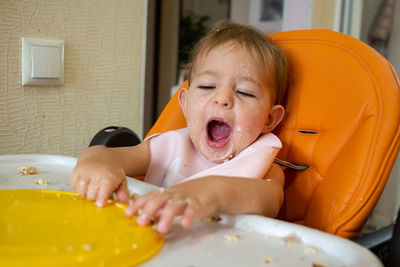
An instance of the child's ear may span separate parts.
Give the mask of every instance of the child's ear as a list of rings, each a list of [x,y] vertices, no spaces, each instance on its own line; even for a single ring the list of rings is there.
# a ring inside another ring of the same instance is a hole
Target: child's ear
[[[274,130],[277,125],[281,122],[284,116],[285,112],[285,110],[283,106],[281,105],[274,105],[271,109],[270,113],[268,116],[268,118],[266,124],[265,124],[262,132],[263,134],[268,133]]]
[[[187,103],[188,93],[188,88],[181,88],[179,92],[178,93],[178,100],[181,108],[184,114],[185,118],[186,118]]]

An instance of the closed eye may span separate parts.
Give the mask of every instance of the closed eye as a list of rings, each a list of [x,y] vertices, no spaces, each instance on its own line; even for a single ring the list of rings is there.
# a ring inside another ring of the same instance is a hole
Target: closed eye
[[[248,97],[254,97],[256,96],[252,94],[244,91],[237,91],[238,94]]]
[[[215,86],[211,86],[202,85],[198,86],[198,88],[207,90],[211,89],[215,89]]]

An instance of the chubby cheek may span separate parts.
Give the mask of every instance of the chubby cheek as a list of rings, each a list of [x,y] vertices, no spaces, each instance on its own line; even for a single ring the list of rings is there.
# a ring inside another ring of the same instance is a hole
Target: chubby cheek
[[[233,137],[235,150],[235,154],[239,153],[240,152],[252,143],[258,136],[259,135],[255,133],[258,131],[254,131],[254,128],[246,127],[241,128],[237,127],[236,131],[233,133]]]
[[[190,128],[197,129],[195,130],[200,130],[202,126],[200,112],[195,109],[190,109],[190,110],[186,115],[187,126]]]
[[[198,150],[199,148],[199,143],[201,140],[205,140],[205,132],[203,128],[204,126],[202,122],[200,114],[195,109],[191,109],[191,112],[187,113],[186,116],[187,126],[189,130],[189,134],[191,138],[193,143]]]
[[[236,139],[238,144],[243,149],[249,145],[257,139],[262,132],[264,127],[264,123],[266,119],[264,116],[250,116],[250,115],[246,117],[241,117],[241,119],[236,125],[234,133],[236,135],[235,138]]]
[[[190,96],[187,103],[186,110],[186,115],[187,125],[191,127],[194,127],[201,128],[203,123],[204,123],[204,113],[206,108],[202,100],[194,95],[190,95]]]

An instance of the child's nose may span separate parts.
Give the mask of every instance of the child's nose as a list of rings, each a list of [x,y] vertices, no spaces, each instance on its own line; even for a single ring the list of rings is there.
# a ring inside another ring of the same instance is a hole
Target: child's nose
[[[233,106],[233,102],[231,94],[227,91],[229,90],[220,90],[216,95],[214,100],[214,104],[219,105],[225,108],[230,108]]]

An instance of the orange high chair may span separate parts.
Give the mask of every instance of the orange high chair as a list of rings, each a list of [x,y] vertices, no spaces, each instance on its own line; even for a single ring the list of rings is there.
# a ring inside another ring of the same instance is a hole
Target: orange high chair
[[[300,171],[287,168],[285,172],[285,199],[279,215],[280,219],[297,223],[347,238],[353,238],[357,235],[377,202],[387,180],[397,155],[400,143],[400,94],[399,81],[390,63],[373,49],[362,42],[349,36],[329,30],[303,30],[277,33],[270,36],[287,54],[291,71],[291,85],[289,89],[285,120],[276,133],[283,142],[283,147],[277,158],[290,162],[308,165],[308,169]],[[169,102],[148,135],[186,127],[186,123],[175,95]]]
[[[277,33],[270,36],[287,54],[291,70],[291,83],[288,94],[285,119],[276,133],[283,142],[283,147],[278,156],[281,160],[309,166],[306,170],[296,170],[288,168],[285,171],[285,199],[279,215],[279,219],[297,223],[347,238],[353,238],[358,235],[364,223],[374,207],[384,187],[397,155],[400,143],[400,92],[398,79],[390,63],[373,49],[362,42],[349,36],[329,30],[303,30]],[[167,105],[148,135],[186,127],[186,123],[175,95]],[[134,145],[141,141],[128,129],[119,127],[108,127],[98,133],[90,145],[101,144],[109,146],[120,146],[121,139],[132,139],[125,145]]]

